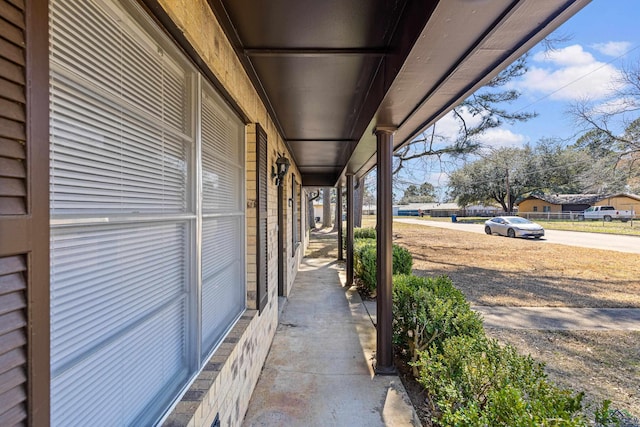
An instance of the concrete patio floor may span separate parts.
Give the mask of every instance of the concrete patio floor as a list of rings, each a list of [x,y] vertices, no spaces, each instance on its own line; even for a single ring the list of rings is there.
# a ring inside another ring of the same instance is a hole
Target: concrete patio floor
[[[344,264],[328,258],[305,258],[297,275],[293,289],[280,317],[278,328],[262,373],[252,396],[243,426],[416,426],[421,425],[398,376],[375,376],[372,367],[375,348],[375,329],[356,289],[344,287]]]
[[[290,296],[285,302],[279,321],[279,325],[261,376],[252,396],[243,426],[418,426],[420,423],[398,376],[375,376],[372,366],[375,349],[375,301],[362,301],[356,289],[345,287],[344,264],[335,260],[337,253],[337,234],[322,230],[314,233],[307,254],[314,256],[303,259]],[[525,329],[640,330],[640,309],[606,309],[554,307],[479,307],[472,307],[482,314],[486,327]]]

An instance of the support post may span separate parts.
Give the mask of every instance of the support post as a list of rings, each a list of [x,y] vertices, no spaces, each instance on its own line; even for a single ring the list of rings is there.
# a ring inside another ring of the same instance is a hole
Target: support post
[[[343,249],[343,238],[342,223],[343,225],[342,218],[343,214],[342,203],[342,186],[338,185],[336,194],[337,212],[337,216],[336,220],[338,235],[338,257],[337,259],[341,261],[344,260]]]
[[[354,258],[353,250],[354,232],[354,185],[353,174],[346,174],[347,199],[346,226],[346,285],[350,287],[353,283],[353,278],[354,270],[353,272]]]
[[[396,374],[393,358],[392,326],[393,316],[392,309],[393,305],[392,296],[392,154],[394,128],[377,128],[375,132],[377,141],[377,277],[377,330],[376,361],[375,372],[380,375]]]

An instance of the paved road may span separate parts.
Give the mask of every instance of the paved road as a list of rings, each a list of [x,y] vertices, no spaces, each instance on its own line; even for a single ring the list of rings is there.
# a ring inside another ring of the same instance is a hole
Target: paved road
[[[545,230],[545,238],[537,241],[531,241],[538,243],[551,243],[590,248],[640,254],[640,236],[611,235],[609,234],[578,232],[554,230]],[[411,218],[394,218],[394,221],[404,223],[415,224],[484,234],[484,224],[470,224],[423,220]],[[497,236],[487,236],[487,238],[500,238]]]

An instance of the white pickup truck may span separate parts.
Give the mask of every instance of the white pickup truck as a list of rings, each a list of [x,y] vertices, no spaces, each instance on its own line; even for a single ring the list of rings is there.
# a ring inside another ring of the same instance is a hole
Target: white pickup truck
[[[579,215],[579,219],[584,220],[584,219],[609,221],[616,220],[620,220],[624,222],[634,218],[634,212],[630,210],[621,210],[617,209],[613,206],[608,206],[593,206],[584,211]]]

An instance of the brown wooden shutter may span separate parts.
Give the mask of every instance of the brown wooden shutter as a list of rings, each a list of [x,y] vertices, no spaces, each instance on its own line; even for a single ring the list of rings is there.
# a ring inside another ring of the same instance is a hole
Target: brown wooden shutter
[[[47,1],[15,0],[0,0],[0,425],[47,425],[49,418],[49,397],[48,248],[49,244],[48,219],[48,9]]]
[[[26,329],[27,321],[25,309],[26,305],[26,263],[25,256],[4,257],[0,258],[0,418],[0,425],[14,425],[26,420],[27,413],[26,402],[26,385],[27,377],[26,366],[27,356],[26,351],[27,333]]]
[[[267,203],[268,181],[267,152],[267,137],[266,133],[259,124],[256,124],[256,136],[257,142],[256,159],[257,171],[256,176],[257,204],[257,297],[259,310],[262,311],[268,302],[268,256],[267,233],[268,209]]]
[[[26,169],[25,165],[26,117],[25,106],[26,102],[25,79],[25,29],[24,9],[0,0],[0,215],[17,215],[26,214]]]

